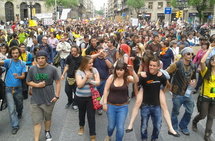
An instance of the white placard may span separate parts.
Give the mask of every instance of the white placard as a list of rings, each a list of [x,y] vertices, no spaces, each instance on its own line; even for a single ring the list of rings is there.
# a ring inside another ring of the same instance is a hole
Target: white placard
[[[130,19],[132,20],[132,26],[138,26],[138,20],[139,19],[135,18]]]
[[[34,15],[39,19],[45,18],[43,19],[48,18],[52,18],[53,14],[51,13],[41,13]]]
[[[72,10],[70,9],[63,9],[62,11],[61,18],[60,19],[62,20],[66,20],[68,16],[68,13]]]
[[[44,25],[50,25],[54,24],[54,20],[53,20],[49,18],[50,19],[44,19],[43,22]]]

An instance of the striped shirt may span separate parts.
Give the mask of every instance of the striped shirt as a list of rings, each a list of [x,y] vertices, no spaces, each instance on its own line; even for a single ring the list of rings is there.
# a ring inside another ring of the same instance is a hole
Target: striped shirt
[[[85,84],[82,88],[78,88],[77,86],[76,90],[76,95],[79,97],[90,97],[92,95],[91,92],[89,83],[88,82],[86,83]],[[79,70],[77,70],[76,75],[80,75],[83,79],[84,77],[85,79],[86,75],[83,71]],[[99,73],[98,72],[96,68],[92,68],[92,70],[93,74]],[[89,79],[94,80],[94,77],[91,77],[93,78],[91,78]]]

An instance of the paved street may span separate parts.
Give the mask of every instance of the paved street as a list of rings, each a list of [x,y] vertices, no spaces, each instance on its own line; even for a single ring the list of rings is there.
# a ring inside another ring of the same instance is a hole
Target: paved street
[[[64,107],[67,101],[67,98],[64,92],[64,83],[62,82],[61,98],[56,104],[53,114],[53,121],[52,128],[51,132],[53,137],[53,141],[89,141],[88,128],[87,126],[85,132],[84,136],[80,136],[77,134],[78,128],[78,113],[70,108],[66,110]],[[29,105],[29,99],[24,101],[24,108],[23,117],[21,121],[21,127],[16,136],[11,134],[11,129],[9,125],[9,118],[7,110],[0,112],[0,141],[33,141],[33,132],[30,112]],[[181,135],[181,138],[175,138],[167,134],[167,127],[163,119],[163,123],[160,135],[159,141],[203,141],[204,129],[205,125],[205,121],[201,121],[198,125],[199,131],[196,133],[191,131],[191,135],[187,136]],[[106,135],[106,131],[107,123],[106,114],[101,115],[103,116],[96,115],[96,121],[97,141],[103,141]],[[125,135],[124,141],[140,141],[140,134],[139,130],[140,126],[140,117],[139,115],[135,123],[134,132],[129,133]],[[171,102],[171,95],[167,93],[167,99],[170,110],[172,105]],[[130,116],[132,106],[134,102],[133,98],[130,105],[129,116]],[[42,131],[41,141],[45,141],[44,133]],[[150,122],[149,132],[150,136],[152,128]],[[213,134],[213,141],[215,141],[215,134]],[[196,114],[196,108],[193,115],[194,117]],[[195,99],[198,95],[194,95]],[[213,127],[214,132],[215,131],[215,127]],[[181,112],[183,112],[183,107]],[[128,118],[127,121],[128,123]]]

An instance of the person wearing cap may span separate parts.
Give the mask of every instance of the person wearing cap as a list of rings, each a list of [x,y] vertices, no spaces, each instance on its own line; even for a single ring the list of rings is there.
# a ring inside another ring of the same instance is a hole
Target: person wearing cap
[[[174,130],[179,131],[179,127],[181,131],[181,132],[186,135],[190,135],[190,132],[188,128],[188,125],[191,119],[191,114],[192,116],[194,106],[194,102],[192,96],[192,89],[193,91],[196,84],[196,68],[192,62],[193,52],[192,48],[188,47],[185,47],[181,52],[182,58],[178,61],[175,63],[170,65],[167,69],[168,73],[173,75],[172,82],[171,92],[173,93],[173,99],[172,97],[173,105],[171,117],[171,118]],[[185,113],[179,123],[178,121],[178,117],[180,109],[182,105],[185,107]]]
[[[56,68],[53,66],[47,63],[48,57],[47,51],[41,50],[37,52],[36,57],[37,65],[31,67],[27,75],[26,82],[28,85],[32,87],[32,95],[30,104],[31,108],[31,114],[34,127],[34,141],[39,141],[42,124],[43,121],[45,124],[45,133],[46,141],[51,141],[52,137],[50,132],[51,122],[52,113],[55,103],[59,98],[60,94],[60,87],[61,89],[60,82],[60,78]],[[53,81],[55,81],[56,85],[56,92],[54,89]]]

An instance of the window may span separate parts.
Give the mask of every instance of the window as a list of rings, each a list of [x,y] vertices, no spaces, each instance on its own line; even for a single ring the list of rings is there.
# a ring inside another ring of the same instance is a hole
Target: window
[[[153,9],[153,2],[149,2],[148,5],[148,9]]]
[[[163,7],[163,2],[158,2],[158,9],[162,9]]]

